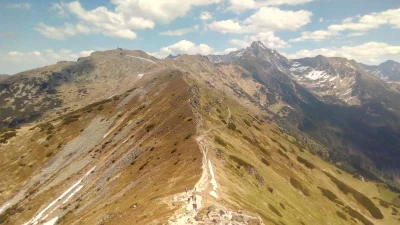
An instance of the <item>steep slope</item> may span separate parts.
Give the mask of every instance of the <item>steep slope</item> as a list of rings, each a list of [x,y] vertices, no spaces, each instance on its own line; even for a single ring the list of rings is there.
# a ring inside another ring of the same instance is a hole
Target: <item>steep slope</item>
[[[191,97],[189,86],[178,71],[167,70],[153,76],[149,76],[127,93],[86,107],[49,122],[31,127],[23,127],[17,131],[17,136],[9,140],[8,144],[0,146],[0,152],[5,160],[1,161],[2,180],[0,188],[1,192],[1,200],[7,207],[1,221],[7,224],[33,224],[55,218],[62,224],[133,224],[146,224],[158,221],[167,221],[169,216],[178,205],[172,205],[172,195],[181,191],[186,187],[191,187],[200,179],[202,155],[195,141],[196,127],[196,118],[188,104]]]
[[[3,104],[0,107],[0,120],[3,125],[15,126],[21,123],[32,121],[36,119],[51,116],[55,116],[66,111],[72,111],[87,104],[122,93],[127,90],[129,86],[135,83],[144,74],[155,72],[164,67],[159,63],[154,63],[158,60],[141,51],[115,50],[102,52],[93,52],[90,57],[81,58],[76,62],[60,62],[56,64],[20,73],[9,77],[0,81],[0,100]]]
[[[388,61],[382,63],[376,66],[374,65],[359,64],[369,72],[379,78],[385,80],[389,82],[400,82],[400,63],[396,62],[392,60],[388,60]]]
[[[369,149],[362,150],[359,141],[372,146],[371,139],[380,145],[397,146],[397,132],[385,130],[385,125],[390,122],[397,126],[395,118],[387,111],[375,112],[371,106],[351,107],[325,104],[293,80],[279,61],[281,56],[266,57],[261,46],[253,45],[244,57],[233,63],[212,63],[207,57],[186,55],[150,62],[143,59],[122,57],[118,51],[108,52],[110,60],[119,66],[103,74],[106,81],[122,68],[133,73],[118,73],[124,81],[114,96],[103,95],[90,98],[89,104],[79,103],[73,111],[61,111],[58,116],[43,118],[33,122],[22,122],[15,128],[3,128],[5,142],[0,142],[0,176],[4,178],[0,182],[0,224],[196,224],[396,224],[399,220],[400,198],[385,185],[339,169],[315,154],[340,154],[344,145],[350,146],[355,155],[364,153],[371,161],[388,157],[385,162],[390,169],[396,168],[397,152],[384,149],[376,155],[369,155]],[[135,59],[153,64],[157,68],[139,78],[137,74],[142,64],[132,63]],[[110,65],[106,55],[93,60],[93,70],[104,69],[103,65]],[[345,154],[341,160],[334,158],[333,162],[346,163]],[[337,149],[331,149],[329,143],[335,141]],[[368,108],[369,117],[364,117]],[[95,53],[100,56],[106,53]]]
[[[355,80],[352,93],[359,99],[361,105],[349,106],[337,98],[333,100],[338,104],[334,104],[328,99],[323,99],[306,86],[299,85],[289,69],[285,69],[285,59],[281,61],[282,56],[271,54],[272,51],[262,47],[259,43],[255,42],[252,48],[247,48],[247,57],[242,57],[229,65],[221,63],[216,66],[226,68],[229,75],[236,78],[226,84],[238,95],[249,101],[242,103],[264,109],[266,118],[277,122],[282,127],[291,133],[309,143],[311,138],[318,144],[312,143],[310,147],[327,159],[354,173],[360,173],[371,179],[382,179],[394,186],[398,186],[399,180],[397,175],[399,168],[395,160],[400,154],[396,149],[400,148],[399,111],[399,95],[384,83],[353,63],[346,65],[347,60],[340,58],[331,58],[319,57],[299,60],[308,65],[307,70],[326,64],[325,71],[341,72],[342,65],[344,71],[348,70]],[[255,49],[255,45],[261,46]],[[258,51],[264,51],[260,55]]]
[[[329,58],[322,56],[318,56],[313,58],[294,59],[290,69],[297,82],[305,87],[318,96],[324,101],[328,103],[351,105],[358,105],[363,104],[366,102],[377,100],[382,101],[389,105],[395,105],[398,103],[393,103],[396,94],[391,90],[387,83],[380,80],[369,73],[356,62],[353,60],[348,60],[344,58]]]

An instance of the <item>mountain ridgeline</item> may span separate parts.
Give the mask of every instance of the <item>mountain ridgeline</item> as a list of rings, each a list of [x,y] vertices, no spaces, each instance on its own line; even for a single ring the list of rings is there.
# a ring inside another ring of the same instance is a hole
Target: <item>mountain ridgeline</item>
[[[157,59],[143,52],[120,49],[94,53],[75,62],[63,62],[9,76],[0,76],[0,158],[0,176],[4,178],[0,182],[0,224],[244,224],[365,224],[397,224],[400,220],[400,170],[400,85],[396,82],[395,63],[386,63],[371,68],[352,60],[320,56],[291,60],[258,42],[253,42],[250,47],[223,55],[180,55]]]

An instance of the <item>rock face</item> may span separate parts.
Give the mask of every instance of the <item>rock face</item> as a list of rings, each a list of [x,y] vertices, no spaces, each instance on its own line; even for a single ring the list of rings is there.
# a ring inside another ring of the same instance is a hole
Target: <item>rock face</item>
[[[1,110],[0,143],[0,224],[247,224],[396,224],[400,217],[397,195],[386,186],[396,188],[399,184],[400,128],[398,94],[394,89],[353,62],[344,59],[319,57],[292,61],[255,41],[250,47],[210,61],[215,56],[185,55],[158,60],[141,51],[115,50],[95,53],[76,62],[64,62],[18,74],[0,81]],[[345,85],[352,88],[351,95],[358,101],[346,101]],[[336,83],[344,83],[338,91],[328,89]]]
[[[369,72],[377,77],[389,82],[400,82],[400,63],[396,62],[392,60],[389,60],[376,66],[374,64],[373,66],[369,65],[361,64],[361,63],[359,64]]]

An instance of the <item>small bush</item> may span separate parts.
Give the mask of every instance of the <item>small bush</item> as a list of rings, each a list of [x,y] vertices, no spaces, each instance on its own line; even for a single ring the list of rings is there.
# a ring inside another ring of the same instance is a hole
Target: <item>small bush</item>
[[[261,159],[262,163],[263,163],[267,166],[270,166],[270,164],[263,156]]]
[[[250,128],[251,124],[248,120],[244,119],[243,118],[244,123],[248,126],[249,126]]]
[[[229,156],[229,157],[240,166],[243,167],[247,168],[248,169],[253,168],[253,166],[249,163],[248,163],[242,159],[232,155]]]
[[[273,188],[268,186],[267,189],[270,193],[273,193]]]
[[[384,219],[383,215],[378,207],[376,207],[374,203],[367,197],[365,195],[350,187],[341,181],[329,174],[330,173],[325,172],[325,173],[345,195],[349,193],[352,194],[355,199],[364,207],[368,210],[373,217],[377,219]]]
[[[257,129],[258,131],[262,131],[261,130],[258,126],[254,125],[252,126]]]
[[[278,209],[277,209],[273,206],[269,204],[268,205],[269,209],[279,216],[280,217],[282,217],[282,215],[279,211]]]
[[[320,190],[323,196],[324,196],[333,202],[339,204],[339,205],[343,205],[343,204],[337,197],[334,193],[327,189],[321,188],[323,187],[318,187]]]
[[[76,115],[70,115],[63,119],[63,123],[65,124],[69,124],[79,120],[80,116],[81,115],[74,114]]]
[[[149,124],[148,126],[147,124],[146,131],[146,132],[150,132],[153,128],[154,130],[155,125],[153,124]]]
[[[279,203],[279,204],[283,210],[284,208],[285,210],[285,207],[283,203]]]
[[[148,161],[143,164],[141,165],[143,166],[140,166],[139,170],[141,170],[145,168],[148,163]]]
[[[292,186],[298,190],[299,190],[306,196],[310,196],[308,189],[305,188],[299,181],[294,178],[290,178],[290,182]]]
[[[375,225],[370,221],[357,211],[348,206],[345,206],[344,208],[345,212],[349,214],[352,217],[357,219],[363,223],[365,225]]]
[[[188,134],[185,138],[185,140],[187,140],[191,138],[192,134]]]
[[[217,108],[216,111],[219,113],[221,113],[221,110]]]
[[[228,129],[230,129],[234,131],[236,130],[236,125],[233,123],[229,123],[228,125]]]
[[[286,154],[281,151],[283,150],[278,149],[278,153],[283,156],[287,159],[290,159]]]
[[[339,211],[336,211],[336,214],[341,218],[346,221],[347,221],[347,218],[345,214]]]
[[[51,157],[53,154],[53,152],[50,152],[46,154],[46,157]]]
[[[297,156],[298,163],[299,162],[303,164],[308,168],[310,169],[314,169],[315,167],[314,165],[305,159],[299,156]]]
[[[220,145],[226,147],[227,145],[227,144],[221,137],[217,136],[215,136],[214,141]]]

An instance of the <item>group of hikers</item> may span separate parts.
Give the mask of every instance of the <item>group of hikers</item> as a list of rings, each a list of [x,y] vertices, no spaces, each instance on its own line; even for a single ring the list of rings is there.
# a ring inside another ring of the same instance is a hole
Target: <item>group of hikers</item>
[[[193,210],[197,211],[197,206],[195,192],[196,194],[196,187],[193,188],[194,192],[193,190],[192,196],[188,197],[188,202],[189,204],[191,200],[193,203],[192,202],[193,206]],[[187,196],[189,196],[188,190],[185,186],[185,191]]]

